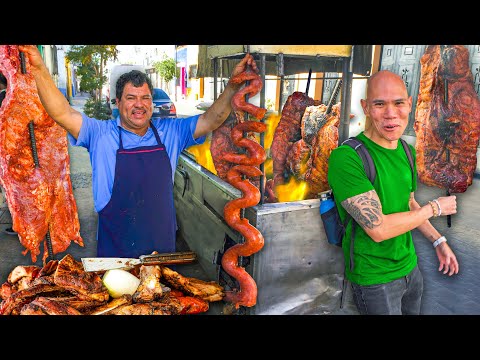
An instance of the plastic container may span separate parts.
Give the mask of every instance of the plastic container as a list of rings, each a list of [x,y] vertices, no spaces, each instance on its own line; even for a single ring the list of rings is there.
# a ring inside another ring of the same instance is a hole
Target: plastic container
[[[328,243],[338,246],[342,246],[342,240],[344,232],[344,227],[340,219],[331,191],[328,191],[320,193],[320,205],[319,210],[326,235]]]
[[[336,205],[331,195],[331,191],[327,191],[325,192],[320,193],[320,214],[324,214],[325,213]]]

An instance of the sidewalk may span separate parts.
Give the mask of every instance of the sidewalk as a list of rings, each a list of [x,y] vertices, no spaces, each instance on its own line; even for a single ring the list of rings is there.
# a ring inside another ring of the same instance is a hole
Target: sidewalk
[[[79,111],[83,111],[83,107],[85,103],[90,97],[91,96],[87,93],[77,93],[76,96],[72,97],[71,100],[71,105],[75,110]]]
[[[174,102],[177,110],[177,117],[184,118],[182,117],[187,117],[199,114],[202,114],[206,111],[198,109],[197,106],[202,103],[186,100],[181,99],[180,101]]]

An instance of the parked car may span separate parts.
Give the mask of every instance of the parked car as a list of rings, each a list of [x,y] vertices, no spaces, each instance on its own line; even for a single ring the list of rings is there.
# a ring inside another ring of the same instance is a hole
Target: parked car
[[[159,88],[154,88],[153,99],[154,106],[154,110],[151,118],[168,117],[176,117],[177,115],[176,108],[174,103],[169,96],[165,91]]]

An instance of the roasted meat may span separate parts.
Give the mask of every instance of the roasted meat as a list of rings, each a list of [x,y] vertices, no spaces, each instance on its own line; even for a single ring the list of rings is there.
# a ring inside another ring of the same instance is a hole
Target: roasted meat
[[[305,143],[311,146],[313,141],[317,135],[318,132],[323,126],[326,122],[328,116],[324,116],[327,109],[327,105],[321,104],[317,106],[313,105],[306,108],[301,121],[301,136]]]
[[[59,300],[51,298],[43,297],[37,297],[36,299],[29,303],[23,306],[21,312],[20,310],[20,315],[40,315],[44,314],[49,315],[83,315],[78,310]]]
[[[233,127],[238,123],[235,116],[232,111],[229,116],[222,125],[213,131],[210,146],[210,150],[215,169],[218,177],[225,181],[228,170],[234,165],[229,162],[223,159],[223,155],[228,152],[237,152],[238,150],[234,144],[231,138],[230,133]]]
[[[161,266],[162,282],[172,288],[181,291],[182,293],[201,298],[210,302],[219,301],[223,299],[224,295],[224,289],[217,283],[213,281],[209,282],[189,277],[186,277],[166,266]]]
[[[32,286],[22,290],[17,291],[1,302],[0,307],[0,315],[8,315],[16,313],[15,308],[18,313],[25,304],[30,302],[36,297],[40,294],[45,295],[49,295],[61,293],[65,290],[57,285],[42,284]]]
[[[286,162],[286,168],[288,172],[292,174],[299,179],[304,179],[305,172],[307,171],[307,162],[310,156],[310,148],[303,139],[300,139],[291,146],[290,150],[287,155]]]
[[[229,116],[221,126],[212,132],[212,136],[210,146],[210,150],[215,169],[217,173],[217,176],[223,180],[227,181],[227,173],[235,164],[225,159],[225,154],[240,154],[245,153],[243,149],[235,144],[231,136],[232,131],[235,126],[241,123],[245,122],[244,116],[237,111],[235,112],[231,112]],[[245,137],[254,142],[258,143],[253,132],[246,132]],[[251,179],[251,182],[259,189],[259,178]]]
[[[132,299],[132,295],[126,294],[123,295],[99,306],[90,311],[87,312],[87,314],[92,315],[105,315],[109,314],[116,309],[126,305],[131,305],[133,301]]]
[[[306,108],[310,106],[314,105],[314,100],[302,92],[293,92],[287,99],[282,111],[280,120],[275,130],[270,151],[273,162],[273,178],[275,186],[283,184],[285,181],[286,164],[287,156],[293,144],[301,139],[301,121]]]
[[[416,161],[419,180],[427,185],[445,188],[451,193],[464,193],[472,183],[474,174],[477,164],[477,150],[479,142],[480,126],[480,102],[474,88],[473,76],[469,64],[469,53],[467,48],[462,45],[428,45],[421,59],[421,71],[419,91],[416,108],[414,128],[416,135]]]
[[[33,265],[30,265],[26,266],[17,266],[12,270],[8,276],[7,281],[12,284],[14,284],[18,282],[21,278],[26,277],[33,279],[37,277],[39,275],[41,268],[37,266]]]
[[[161,271],[160,267],[157,265],[146,266],[142,265],[140,268],[140,283],[137,289],[133,295],[133,301],[137,303],[154,301],[160,299],[163,295],[163,289],[160,283]]]
[[[116,308],[105,314],[106,315],[172,315],[172,309],[170,306],[163,303],[155,302],[149,303],[136,303],[128,305],[122,305]]]
[[[51,300],[60,301],[65,304],[79,311],[83,314],[88,314],[89,311],[93,309],[97,309],[101,307],[107,303],[93,300],[83,300],[76,296],[70,294],[66,296],[50,297],[44,297]],[[114,302],[115,299],[109,302],[111,303]]]
[[[2,300],[0,304],[0,315],[163,315],[198,314],[209,310],[209,302],[222,300],[224,296],[223,288],[214,282],[208,282],[193,278],[187,278],[169,268],[156,265],[140,267],[139,273],[141,284],[134,295],[125,294],[117,298],[110,298],[97,273],[83,271],[82,263],[73,259],[72,255],[66,255],[61,261],[51,261],[42,268],[26,266],[18,266],[9,274],[9,278],[13,283],[8,280],[1,286],[0,293]],[[170,284],[178,289],[172,289],[159,282],[161,278]]]
[[[233,289],[221,294],[225,301],[231,302],[237,309],[240,305],[250,307],[256,305],[257,288],[254,280],[239,263],[239,257],[252,255],[260,250],[265,243],[262,234],[241,215],[241,210],[258,204],[260,200],[260,192],[253,182],[253,178],[257,178],[263,174],[259,167],[266,159],[266,153],[263,147],[257,142],[244,135],[250,132],[263,133],[267,128],[265,123],[251,120],[243,121],[248,113],[260,121],[264,117],[266,110],[246,101],[246,95],[253,97],[261,90],[263,83],[259,75],[248,66],[245,71],[232,77],[229,82],[240,84],[248,79],[249,83],[232,97],[231,104],[238,122],[231,130],[230,137],[235,146],[246,149],[246,153],[230,152],[223,153],[223,159],[233,164],[226,174],[226,181],[242,192],[242,196],[227,203],[224,208],[224,219],[229,226],[244,236],[245,242],[237,244],[227,249],[222,257],[222,267],[228,275],[236,279],[239,285],[239,289]],[[210,292],[211,284],[204,284],[200,281],[195,284],[187,281],[184,285],[190,291],[198,290],[200,297],[207,291]],[[212,290],[218,295],[218,290],[215,286]],[[206,294],[209,299],[214,299],[210,294]],[[202,289],[197,288],[202,284]]]
[[[209,310],[209,303],[207,300],[194,296],[185,296],[182,292],[173,290],[168,294],[169,303],[177,304],[177,308],[178,314],[182,315],[189,314],[196,314],[205,312]]]
[[[54,280],[55,284],[64,288],[76,295],[81,299],[86,300],[93,300],[103,302],[109,299],[108,291],[104,285],[100,276],[93,272],[85,272],[81,262],[77,261],[68,253],[65,257],[60,260],[54,275]]]
[[[36,262],[37,257],[40,253],[40,246],[43,242],[44,250],[43,261],[48,257],[46,242],[47,231],[51,240],[53,254],[66,251],[72,241],[83,247],[83,241],[80,235],[80,226],[70,178],[70,161],[68,152],[66,131],[61,127],[47,114],[40,101],[33,76],[29,71],[29,63],[26,64],[26,74],[21,73],[21,68],[18,47],[14,45],[0,45],[0,72],[8,79],[7,94],[0,109],[0,182],[3,187],[13,223],[13,228],[18,234],[19,240],[25,248],[24,255],[30,252],[32,262]],[[29,125],[33,124],[33,140],[30,136]],[[34,159],[38,158],[38,166]],[[35,148],[31,147],[35,142]]]
[[[328,164],[328,160],[332,150],[338,147],[338,127],[340,123],[340,102],[332,107],[332,109],[325,123],[319,130],[312,143],[310,158],[307,163],[307,170],[305,174],[305,179],[309,185],[309,197],[317,197],[318,193],[329,189],[327,178]]]

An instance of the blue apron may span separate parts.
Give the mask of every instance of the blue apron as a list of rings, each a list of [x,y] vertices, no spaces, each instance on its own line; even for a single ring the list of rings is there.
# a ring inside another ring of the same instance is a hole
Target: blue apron
[[[122,141],[122,128],[119,126],[119,149],[117,150],[114,183],[110,201],[99,213],[97,252],[98,257],[136,257],[156,251],[161,252],[175,252],[175,235],[176,229],[173,193],[172,171],[169,157],[155,127],[150,121],[150,126],[154,133],[158,145],[124,149]]]

